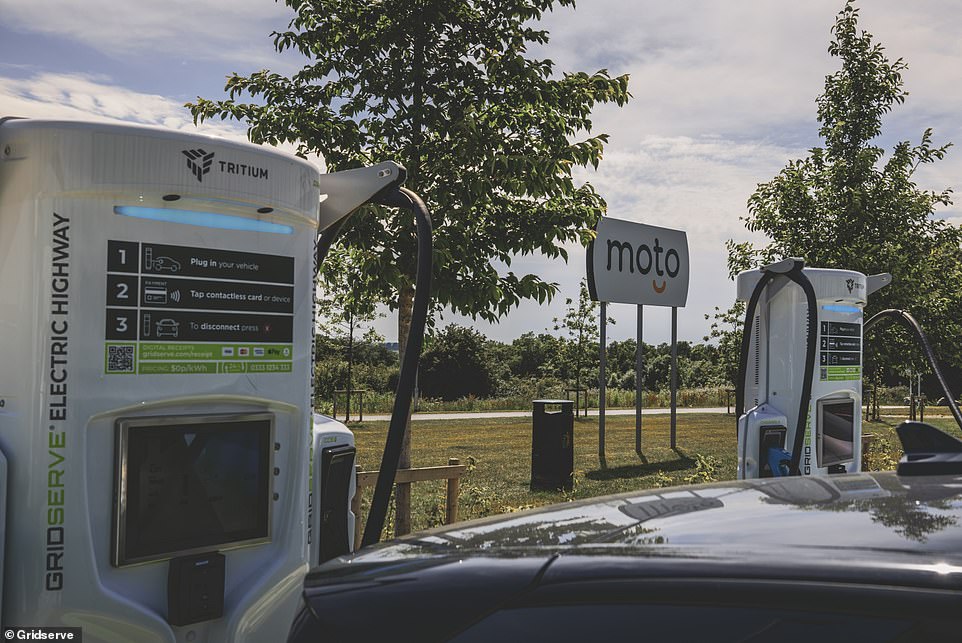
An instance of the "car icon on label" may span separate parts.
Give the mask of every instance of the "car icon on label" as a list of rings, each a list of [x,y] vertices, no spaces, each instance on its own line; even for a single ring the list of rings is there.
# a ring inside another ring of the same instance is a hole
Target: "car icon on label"
[[[157,272],[165,271],[175,273],[179,271],[181,267],[179,262],[169,257],[162,256],[154,259],[151,267]]]
[[[156,338],[167,337],[177,338],[179,334],[179,323],[172,319],[167,318],[156,322],[155,329],[155,334]]]

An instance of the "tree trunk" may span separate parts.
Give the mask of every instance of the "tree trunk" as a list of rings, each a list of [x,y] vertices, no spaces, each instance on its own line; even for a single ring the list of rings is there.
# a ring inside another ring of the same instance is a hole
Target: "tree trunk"
[[[417,21],[412,46],[412,76],[410,85],[412,93],[412,132],[410,152],[407,156],[407,185],[416,191],[420,181],[421,150],[424,138],[423,131],[425,100],[424,90],[425,78],[425,40],[424,21]],[[413,276],[399,291],[398,334],[400,364],[402,363],[407,346],[407,342],[411,327],[415,289],[413,284],[415,277]],[[411,484],[405,484],[396,486],[395,535],[400,536],[411,532]],[[406,422],[398,468],[411,468],[411,411],[409,410]],[[419,3],[418,9],[423,12],[424,6]]]
[[[403,363],[405,353],[412,320],[413,302],[415,289],[412,285],[406,285],[400,290],[399,297],[398,327],[399,363]],[[410,483],[396,486],[395,497],[396,502],[395,521],[395,535],[400,536],[411,532],[411,491]],[[406,421],[398,469],[411,468],[411,449],[410,410]]]

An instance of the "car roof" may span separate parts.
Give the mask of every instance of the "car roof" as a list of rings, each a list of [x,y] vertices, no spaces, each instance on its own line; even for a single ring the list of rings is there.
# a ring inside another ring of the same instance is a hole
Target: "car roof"
[[[358,557],[385,559],[444,553],[514,553],[522,556],[525,550],[611,553],[657,555],[658,551],[684,547],[708,547],[730,551],[797,548],[840,549],[898,553],[907,551],[962,562],[962,476],[900,477],[893,472],[815,477],[775,478],[645,490],[561,504],[452,525],[416,534],[381,546]]]
[[[343,633],[346,640],[383,640],[383,623],[399,617],[425,628],[423,639],[443,638],[501,606],[529,601],[617,601],[648,596],[660,601],[699,597],[738,602],[746,596],[770,597],[774,605],[821,604],[830,608],[840,595],[854,591],[869,604],[899,606],[910,612],[930,608],[955,615],[962,590],[962,476],[908,477],[885,473],[779,478],[646,490],[562,504],[457,524],[412,535],[330,561],[312,570],[305,582],[304,598],[318,631]],[[422,619],[414,618],[430,606],[444,605]]]

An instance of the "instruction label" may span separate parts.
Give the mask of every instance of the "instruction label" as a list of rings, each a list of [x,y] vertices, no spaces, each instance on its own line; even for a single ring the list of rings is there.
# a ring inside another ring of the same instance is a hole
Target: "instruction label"
[[[820,381],[840,381],[857,380],[861,378],[861,338],[862,326],[858,323],[821,321],[820,325],[819,350]]]
[[[290,373],[293,355],[294,290],[294,258],[290,257],[193,247],[110,240],[107,248],[105,352],[105,374],[167,374]]]

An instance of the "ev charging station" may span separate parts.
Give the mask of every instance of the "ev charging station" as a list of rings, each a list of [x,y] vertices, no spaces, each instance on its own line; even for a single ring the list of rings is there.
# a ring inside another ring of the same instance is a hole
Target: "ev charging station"
[[[791,475],[814,475],[860,471],[861,458],[861,391],[863,340],[863,310],[869,295],[892,281],[889,274],[866,276],[855,271],[807,268],[800,259],[788,259],[760,269],[745,271],[737,276],[737,298],[747,304],[736,404],[738,423],[738,479]]]
[[[403,171],[393,162],[326,176],[304,160],[263,147],[145,127],[23,119],[0,119],[0,466],[0,620],[5,625],[82,627],[86,640],[187,641],[265,641],[285,637],[299,603],[302,580],[308,566],[351,550],[353,543],[354,446],[352,433],[338,423],[312,414],[314,291],[318,234],[376,195],[403,180]]]

